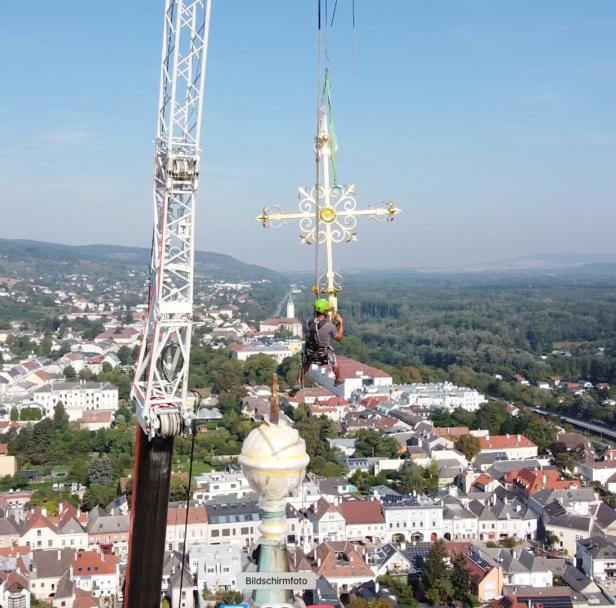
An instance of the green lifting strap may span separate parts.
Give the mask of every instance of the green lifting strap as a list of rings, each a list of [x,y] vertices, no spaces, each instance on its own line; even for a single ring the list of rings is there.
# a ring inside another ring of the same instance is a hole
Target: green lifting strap
[[[326,72],[324,80],[323,91],[323,95],[326,97],[328,110],[328,126],[331,155],[331,159],[333,179],[333,187],[336,188],[339,186],[337,176],[336,147],[336,137],[334,127],[331,93],[331,87],[328,73]]]

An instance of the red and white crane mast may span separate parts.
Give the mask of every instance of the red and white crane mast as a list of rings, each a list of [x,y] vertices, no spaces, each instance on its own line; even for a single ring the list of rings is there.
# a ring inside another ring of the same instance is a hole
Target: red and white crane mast
[[[199,148],[211,4],[211,0],[165,0],[164,25],[154,173],[154,222],[147,317],[132,389],[138,424],[135,458],[129,551],[124,588],[124,608],[159,608],[160,604],[170,480],[174,437],[184,432],[193,432],[194,406],[187,398],[192,325],[194,265],[195,199],[198,187],[200,156]]]

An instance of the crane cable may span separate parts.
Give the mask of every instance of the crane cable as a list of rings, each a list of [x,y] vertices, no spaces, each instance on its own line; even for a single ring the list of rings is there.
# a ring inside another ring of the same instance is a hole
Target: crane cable
[[[315,240],[315,273],[314,286],[313,290],[317,299],[320,297],[319,256],[320,205],[320,145],[319,141],[320,125],[320,115],[321,89],[320,85],[321,65],[321,39],[322,17],[322,0],[317,0],[317,60],[316,64],[317,74],[316,82],[317,92],[317,97],[315,153]]]
[[[184,569],[186,565],[186,546],[188,539],[188,515],[190,512],[190,487],[192,483],[192,467],[195,454],[195,438],[197,434],[197,423],[194,419],[192,429],[192,438],[190,444],[190,464],[188,470],[188,485],[186,489],[186,516],[184,520],[184,541],[182,544],[182,564],[180,574],[180,605],[182,602],[182,589],[184,586]]]

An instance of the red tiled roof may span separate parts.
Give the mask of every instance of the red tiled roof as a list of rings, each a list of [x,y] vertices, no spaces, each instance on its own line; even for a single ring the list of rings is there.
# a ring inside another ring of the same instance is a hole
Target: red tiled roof
[[[485,487],[485,486],[494,481],[495,481],[491,476],[484,472],[480,474],[474,482],[473,485],[477,484]]]
[[[398,420],[392,417],[384,417],[376,420],[374,426],[382,430],[389,429],[393,427],[397,424]]]
[[[48,381],[52,380],[53,376],[47,372],[43,370],[38,370],[40,371],[35,372],[34,376],[35,375],[41,379],[41,380]]]
[[[347,524],[353,525],[370,524],[383,524],[385,521],[381,505],[378,501],[356,500],[350,501],[343,501],[341,505],[341,510]]]
[[[317,577],[322,576],[326,578],[359,577],[364,577],[373,578],[374,574],[359,551],[350,542],[342,541],[340,542],[325,542],[316,547],[312,554],[320,565],[317,569]]]
[[[562,478],[559,471],[554,469],[536,470],[523,469],[519,471],[512,471],[505,476],[505,482],[514,484],[523,489],[528,495],[533,495],[542,489],[549,489],[553,490],[577,488],[581,487],[579,480],[566,480]]]
[[[271,325],[292,324],[297,324],[301,322],[296,318],[282,317],[277,318],[271,318],[261,321],[260,325]]]
[[[0,548],[0,557],[15,557],[26,556],[30,553],[31,549],[29,546],[26,545],[22,546],[18,546],[4,547]]]
[[[73,603],[73,608],[98,608],[100,605],[100,601],[88,592],[79,588],[75,588],[75,600]]]
[[[342,515],[341,510],[335,505],[327,501],[325,498],[321,497],[318,501],[315,510],[315,518],[319,521],[328,513],[332,512]]]
[[[57,529],[53,522],[51,518],[43,515],[39,507],[36,507],[26,520],[23,528],[22,535],[32,529],[37,528],[47,528],[51,530],[55,533],[57,533]]]
[[[190,507],[188,515],[188,524],[207,524],[208,522],[206,510],[204,506],[199,506],[195,507]],[[168,509],[167,524],[168,526],[175,525],[184,525],[186,520],[186,508],[176,508],[178,507]]]
[[[373,396],[364,398],[361,402],[361,404],[368,409],[376,409],[380,403],[390,400],[388,396],[380,395],[378,396]]]
[[[113,414],[113,410],[85,410],[82,415],[80,422],[81,424],[96,423],[111,423],[112,418]]]
[[[390,378],[391,376],[382,370],[372,366],[367,365],[353,359],[339,355],[336,358],[339,370],[339,374],[342,379],[347,379],[356,378],[364,376],[376,378]]]
[[[535,444],[523,435],[517,435],[503,435],[480,437],[480,442],[481,450],[503,450],[517,448],[529,448],[536,447]]]
[[[77,555],[73,563],[73,573],[75,577],[83,576],[106,575],[114,574],[116,571],[116,567],[119,561],[117,556],[112,554],[108,555],[100,555],[96,552],[92,551],[80,551]]]

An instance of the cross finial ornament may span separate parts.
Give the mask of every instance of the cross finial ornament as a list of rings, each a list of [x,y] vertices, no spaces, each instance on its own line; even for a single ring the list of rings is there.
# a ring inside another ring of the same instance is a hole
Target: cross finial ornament
[[[314,286],[313,290],[327,295],[332,309],[337,310],[337,295],[341,289],[341,279],[339,274],[334,271],[333,260],[333,244],[353,241],[357,240],[356,226],[358,217],[363,216],[378,222],[392,221],[400,211],[392,202],[381,202],[379,207],[372,206],[366,209],[357,209],[355,185],[331,185],[330,174],[330,165],[332,157],[332,147],[336,143],[331,141],[327,112],[323,104],[320,109],[319,131],[316,140],[316,151],[319,161],[320,173],[318,186],[299,188],[299,212],[289,212],[278,206],[265,207],[256,219],[264,227],[278,227],[290,220],[299,220],[301,242],[308,245],[325,246],[326,271],[322,272],[319,268],[319,284]]]

